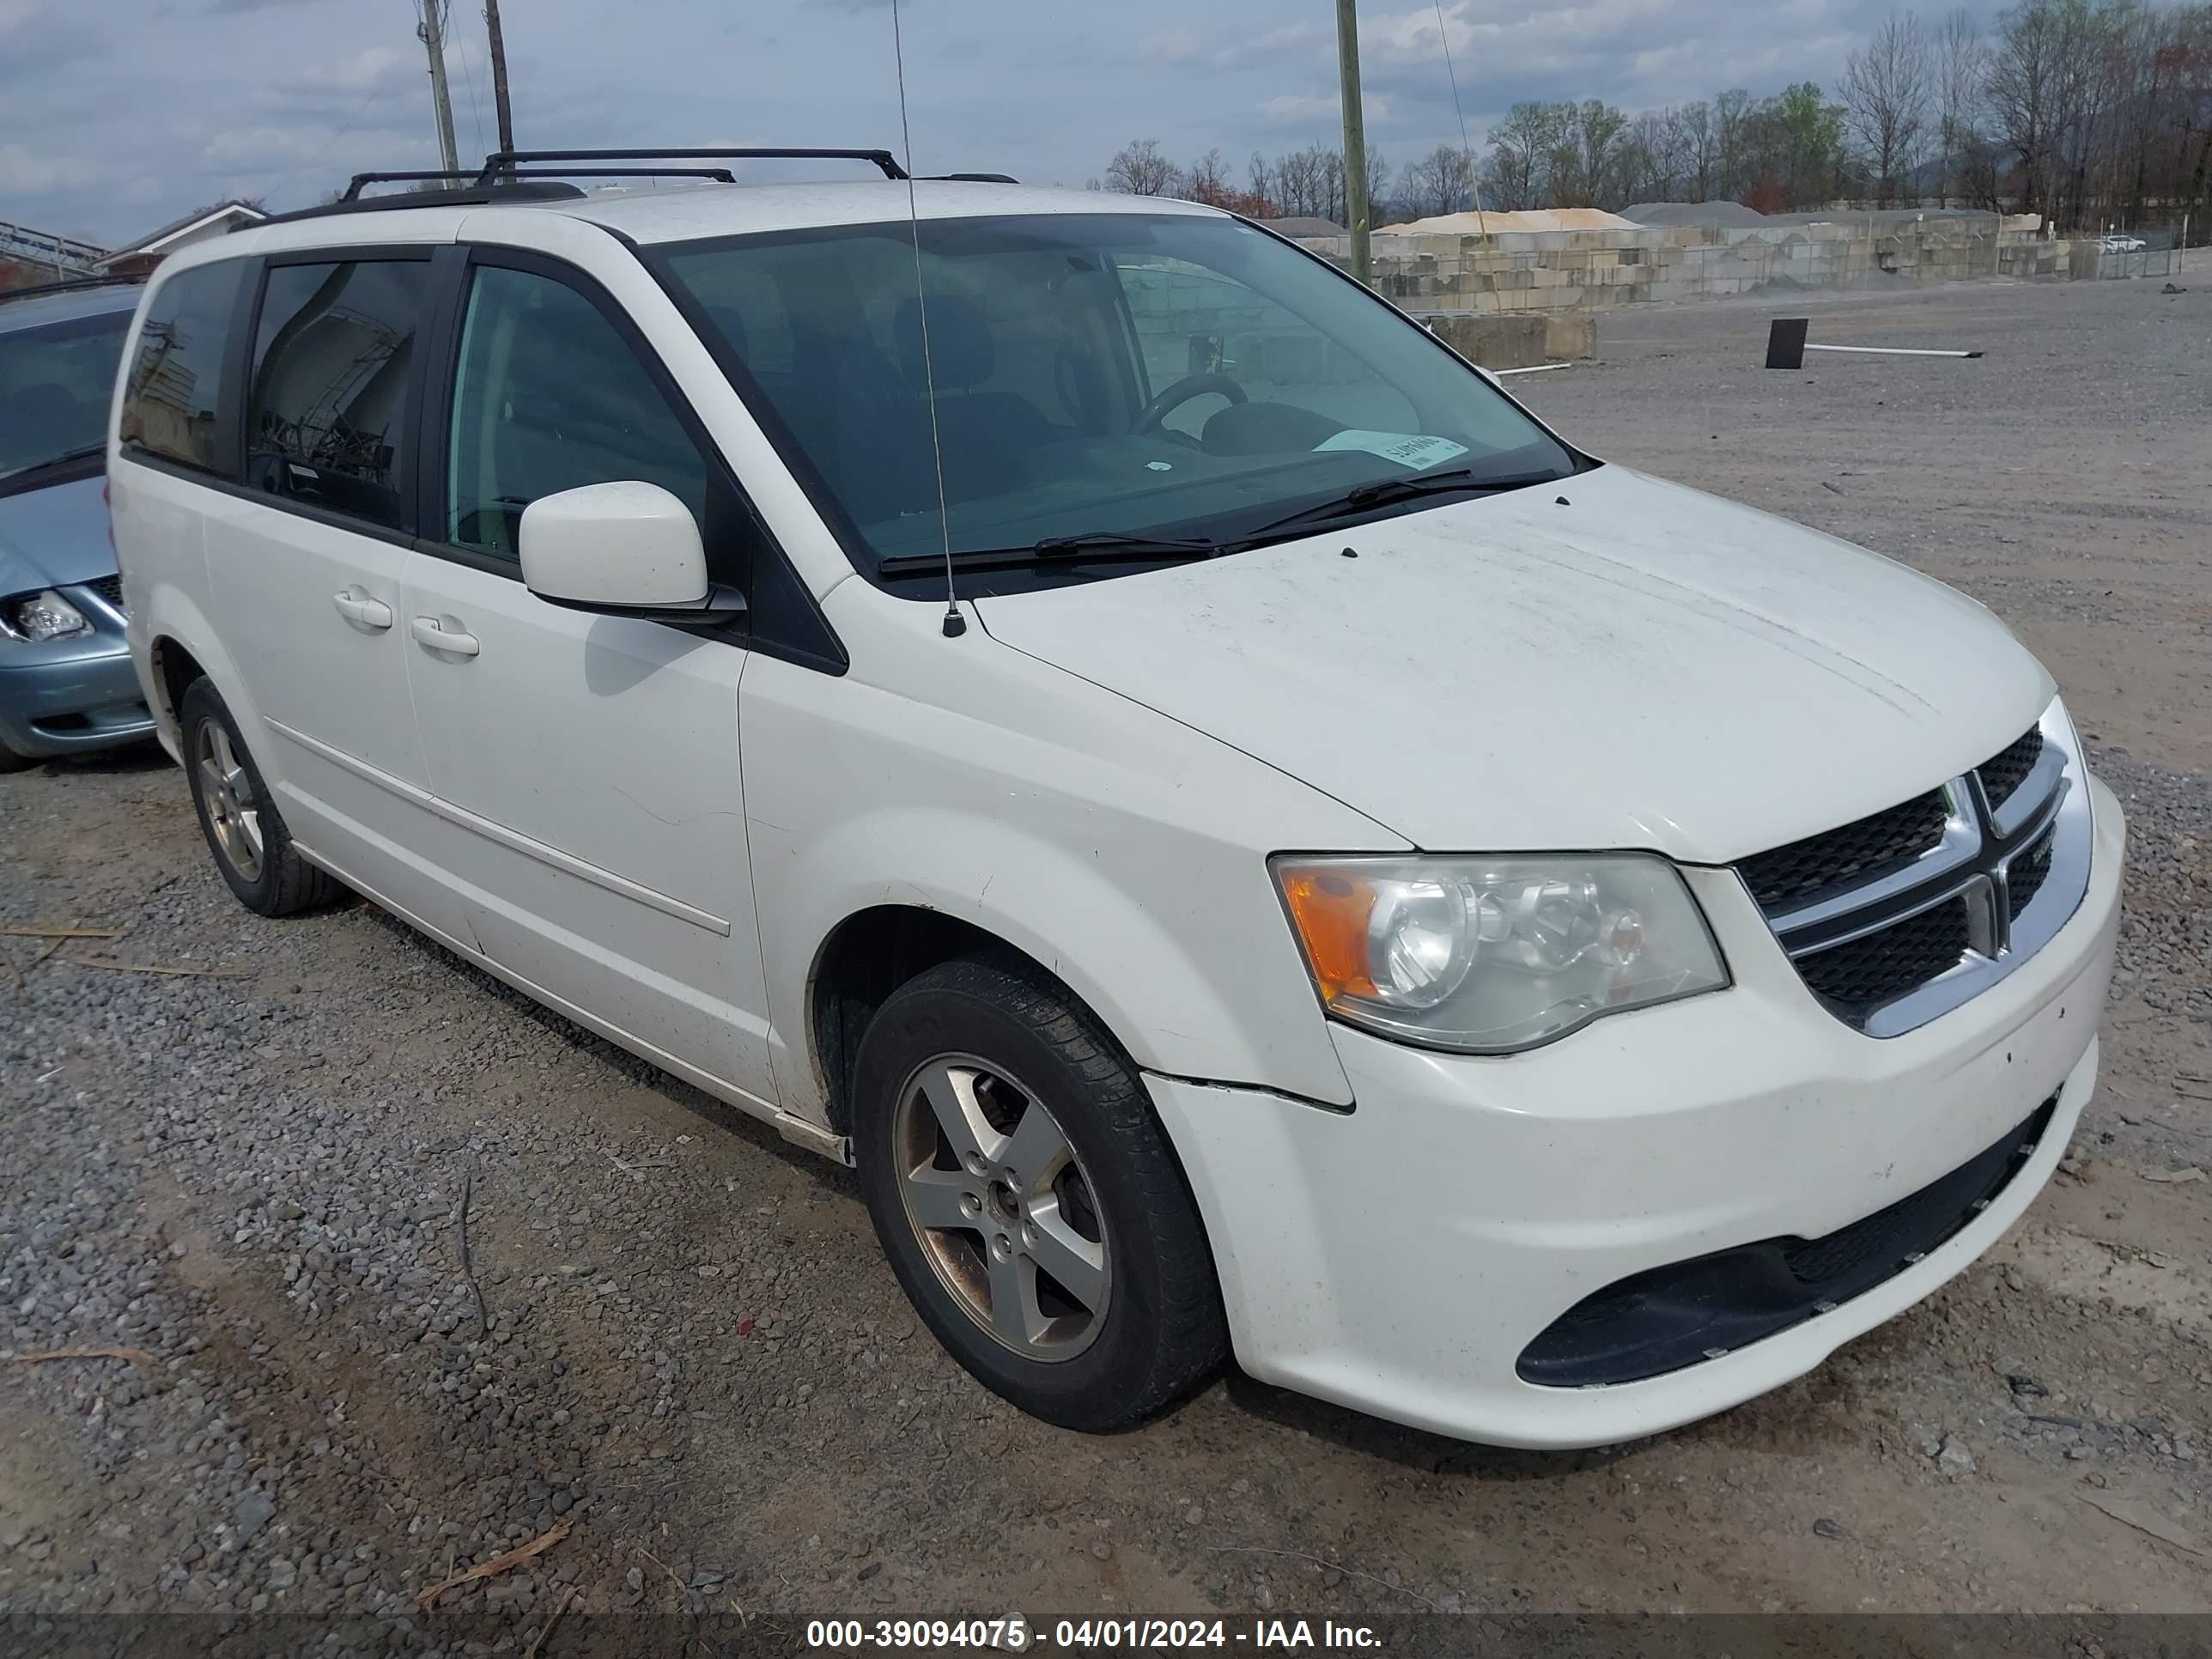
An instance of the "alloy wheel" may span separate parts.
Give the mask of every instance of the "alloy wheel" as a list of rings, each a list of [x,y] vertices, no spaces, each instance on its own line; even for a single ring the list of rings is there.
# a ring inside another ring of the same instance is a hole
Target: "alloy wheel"
[[[1030,1360],[1059,1363],[1088,1349],[1103,1328],[1111,1294],[1111,1252],[1091,1183],[1066,1134],[1032,1090],[988,1062],[969,1055],[942,1055],[915,1069],[900,1090],[892,1133],[905,1214],[939,1279],[969,1318],[1006,1347]]]
[[[204,720],[198,727],[195,744],[195,760],[208,819],[219,851],[241,880],[258,881],[262,867],[263,836],[251,779],[236,753],[227,729],[216,720]]]

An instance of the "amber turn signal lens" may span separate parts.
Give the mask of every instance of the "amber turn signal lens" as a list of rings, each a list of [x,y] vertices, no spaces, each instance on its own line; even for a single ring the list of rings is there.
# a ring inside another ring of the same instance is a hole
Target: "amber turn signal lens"
[[[1368,933],[1377,894],[1369,882],[1335,870],[1292,870],[1284,872],[1282,884],[1293,920],[1326,1001],[1333,1002],[1344,996],[1374,998],[1377,992],[1369,968]]]

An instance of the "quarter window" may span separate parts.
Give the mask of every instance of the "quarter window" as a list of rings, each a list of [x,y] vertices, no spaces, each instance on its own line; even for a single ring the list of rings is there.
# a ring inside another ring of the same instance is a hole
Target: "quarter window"
[[[255,487],[393,530],[404,526],[404,468],[413,359],[431,270],[425,261],[383,260],[276,266],[268,271],[255,343],[247,428],[246,481]]]
[[[245,265],[235,259],[184,270],[163,280],[151,298],[132,357],[118,423],[124,446],[198,469],[212,471],[216,466],[216,435],[227,337]]]
[[[450,440],[445,534],[453,544],[507,561],[517,559],[521,512],[539,497],[594,483],[635,480],[660,484],[685,502],[702,527],[711,567],[718,560],[708,508],[708,472],[699,450],[653,377],[620,333],[594,304],[567,283],[535,273],[486,265],[475,271],[463,324]]]

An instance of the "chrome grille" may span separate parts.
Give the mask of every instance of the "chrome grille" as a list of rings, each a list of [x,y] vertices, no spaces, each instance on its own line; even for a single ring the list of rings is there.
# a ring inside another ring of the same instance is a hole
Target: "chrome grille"
[[[1801,975],[1815,994],[1846,1019],[1861,1023],[1872,1012],[1957,966],[1971,945],[1971,921],[1965,899],[1955,896],[1881,930],[1806,957],[1799,963]]]
[[[1746,860],[1737,866],[1763,909],[1786,908],[1791,902],[1905,863],[1940,844],[1949,809],[1939,789],[1833,831],[1806,839]]]
[[[1806,985],[1838,1018],[1872,1036],[1893,1036],[1946,1012],[2001,979],[2059,930],[2087,891],[2091,830],[2086,775],[2063,708],[2055,701],[2038,725],[1978,768],[1925,794],[1841,828],[1743,860],[1735,867]]]
[[[2033,728],[1976,769],[1991,807],[2003,806],[2033,770],[2045,746],[2040,727]]]

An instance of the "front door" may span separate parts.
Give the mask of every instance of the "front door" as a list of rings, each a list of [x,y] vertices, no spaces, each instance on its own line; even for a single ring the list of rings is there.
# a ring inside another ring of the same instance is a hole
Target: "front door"
[[[667,487],[698,515],[713,574],[742,587],[749,570],[748,516],[641,338],[586,280],[534,256],[478,250],[466,275],[445,416],[436,517],[407,568],[401,620],[416,720],[441,821],[432,832],[437,862],[465,908],[481,950],[507,972],[660,1056],[773,1104],[739,770],[738,682],[748,659],[742,634],[704,637],[655,623],[569,611],[535,599],[520,582],[517,535],[523,508],[540,496],[591,483],[640,479]]]

